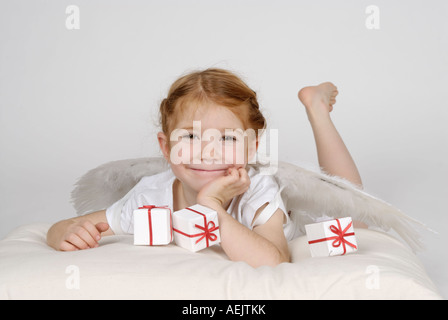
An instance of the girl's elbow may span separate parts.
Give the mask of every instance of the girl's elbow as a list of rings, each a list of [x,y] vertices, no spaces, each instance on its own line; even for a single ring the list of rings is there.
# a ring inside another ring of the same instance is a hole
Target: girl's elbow
[[[277,265],[283,263],[290,263],[291,261],[289,251],[288,253],[284,253],[280,252],[280,253]]]
[[[288,253],[284,253],[279,250],[268,259],[269,260],[264,262],[266,263],[259,265],[260,266],[265,265],[273,267],[275,267],[283,263],[289,263],[290,261],[290,256],[288,251]]]

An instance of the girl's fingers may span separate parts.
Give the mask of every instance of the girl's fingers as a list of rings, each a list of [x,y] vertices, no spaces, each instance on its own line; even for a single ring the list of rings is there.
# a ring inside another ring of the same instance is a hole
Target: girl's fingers
[[[60,245],[60,250],[63,251],[74,251],[79,250],[79,249],[70,243],[66,241],[62,241],[64,242]]]
[[[229,175],[227,176],[231,177],[232,182],[233,181],[237,181],[235,180],[239,179],[239,174],[237,169],[236,171],[236,169],[232,167],[233,168],[229,168]]]
[[[101,238],[101,234],[100,230],[98,230],[97,226],[92,223],[93,222],[87,221],[83,224],[83,226],[87,231],[89,233],[90,237],[84,239],[89,243],[90,246],[96,246],[98,240],[99,241]],[[90,239],[89,240],[89,241],[86,240]]]
[[[77,232],[77,235],[87,244],[89,248],[92,248],[97,246],[97,242],[95,239],[99,234],[97,229],[95,227],[91,222],[85,222],[82,227],[81,226]]]
[[[250,183],[250,178],[247,172],[248,171],[243,168],[241,168],[239,169],[240,175],[240,181],[242,185],[243,189],[243,192],[245,192],[249,189]]]
[[[74,233],[71,233],[67,238],[65,241],[71,244],[78,249],[88,249],[89,247],[89,246],[81,237]]]
[[[242,182],[245,183],[249,182],[250,180],[250,179],[248,175],[247,170],[244,168],[239,168],[239,170],[238,168],[239,176]]]
[[[240,177],[246,177],[244,178],[248,177],[248,174],[246,169],[242,167],[240,168],[238,168],[238,170]]]

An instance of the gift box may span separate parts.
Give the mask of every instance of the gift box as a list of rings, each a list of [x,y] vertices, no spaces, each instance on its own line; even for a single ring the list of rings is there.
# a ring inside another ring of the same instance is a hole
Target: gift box
[[[195,252],[216,244],[220,243],[219,225],[218,220],[218,215],[216,211],[201,205],[197,204],[178,211],[173,213],[173,220],[174,242],[179,246]]]
[[[337,219],[306,225],[305,226],[308,241],[310,248],[311,256],[315,257],[342,255],[352,252],[357,251],[357,245],[354,230],[352,224],[352,219],[349,217]]]
[[[172,225],[172,218],[171,209],[166,206],[161,207],[151,205],[147,206],[143,206],[133,211],[134,221],[134,245],[167,245],[173,240]]]

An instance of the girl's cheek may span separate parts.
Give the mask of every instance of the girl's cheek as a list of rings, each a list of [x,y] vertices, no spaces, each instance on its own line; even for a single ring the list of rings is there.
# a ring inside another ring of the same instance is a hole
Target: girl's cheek
[[[245,165],[246,161],[246,152],[244,143],[236,142],[234,143],[229,143],[224,145],[222,153],[224,158],[223,160],[225,164],[232,164],[237,167],[242,167]]]
[[[194,149],[191,144],[183,141],[173,142],[170,152],[170,161],[174,164],[189,164],[193,163],[194,153]]]

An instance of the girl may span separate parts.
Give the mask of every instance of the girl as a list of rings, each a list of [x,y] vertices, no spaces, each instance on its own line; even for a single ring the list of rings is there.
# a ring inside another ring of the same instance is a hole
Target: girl
[[[260,112],[255,92],[233,73],[219,69],[209,69],[184,76],[173,83],[166,98],[161,102],[160,111],[162,130],[157,136],[160,148],[170,166],[169,170],[153,176],[145,177],[123,198],[107,209],[57,223],[50,228],[47,237],[48,244],[58,250],[69,251],[96,247],[102,235],[133,233],[132,212],[141,205],[167,205],[175,211],[196,204],[202,204],[218,212],[222,248],[231,260],[244,261],[255,267],[266,265],[274,266],[290,260],[287,241],[291,239],[294,232],[293,227],[279,194],[279,188],[272,176],[264,175],[246,164],[254,156],[258,143],[258,132],[266,128],[266,120]],[[315,135],[320,166],[329,173],[340,176],[360,185],[361,181],[355,165],[331,121],[329,114],[338,91],[330,82],[314,87],[306,87],[299,92],[299,98],[305,106]],[[251,147],[245,143],[248,130],[255,133],[255,145]],[[211,131],[213,139],[204,139]]]

